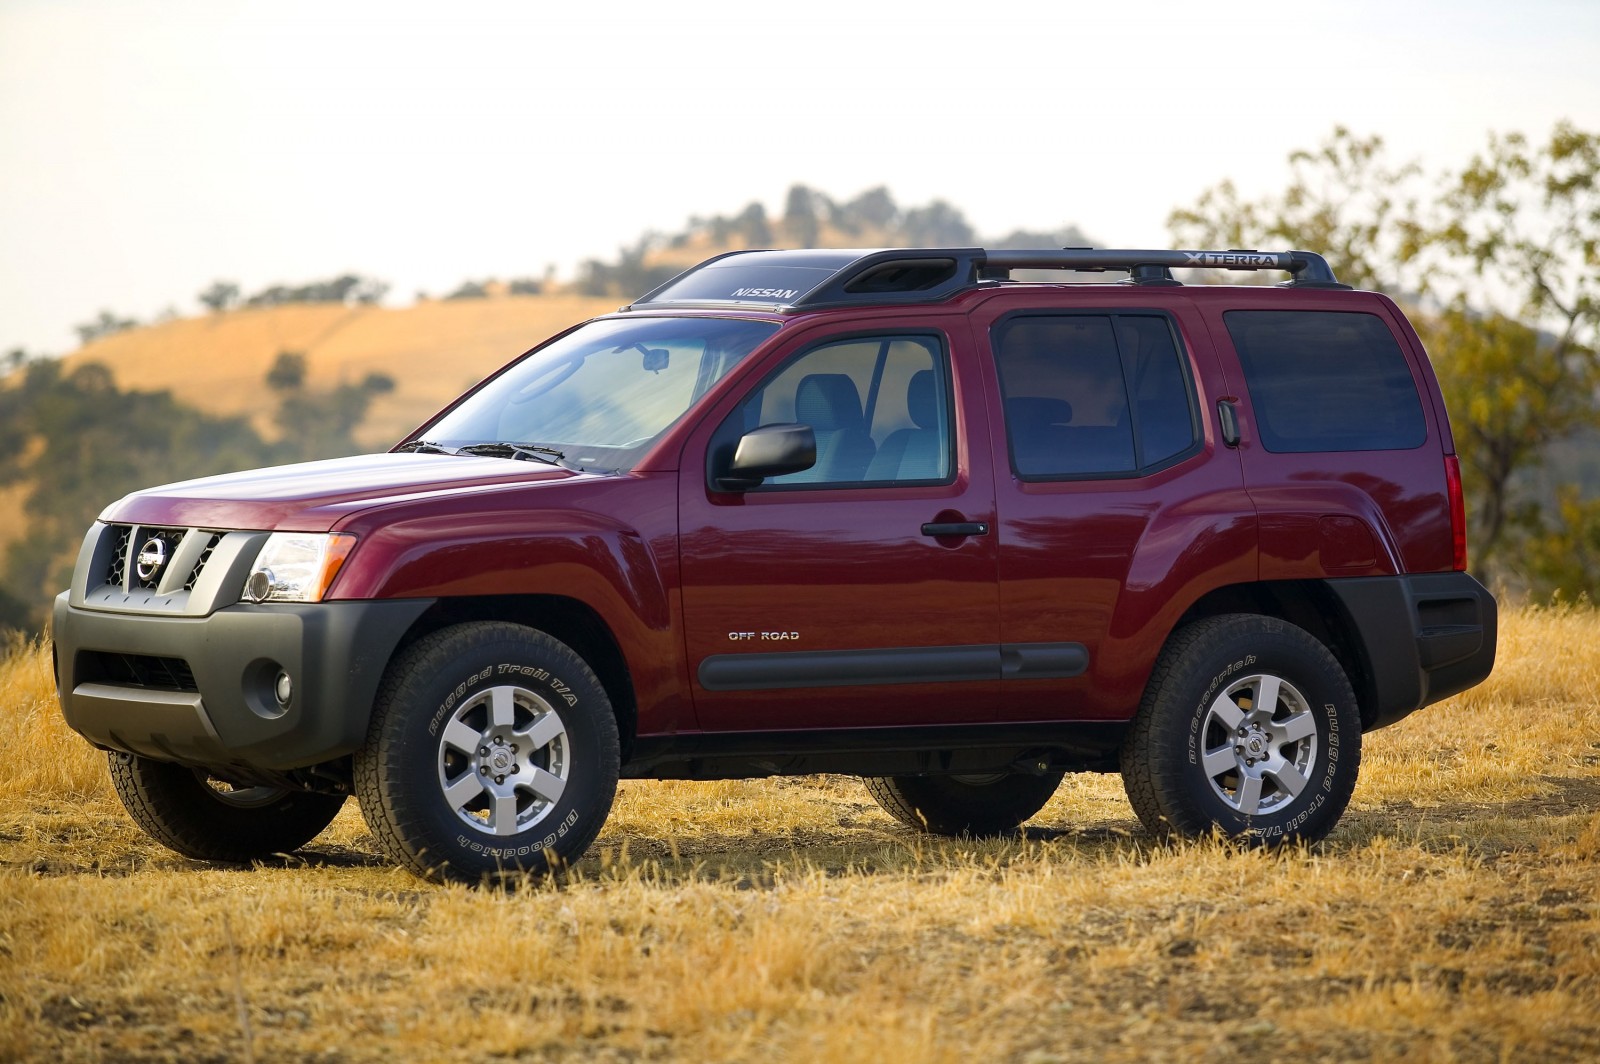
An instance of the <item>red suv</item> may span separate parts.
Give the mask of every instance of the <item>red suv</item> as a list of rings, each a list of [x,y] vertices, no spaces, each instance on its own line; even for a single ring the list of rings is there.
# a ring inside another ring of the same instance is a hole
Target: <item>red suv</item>
[[[712,779],[829,772],[861,775],[885,810],[911,827],[944,834],[1009,832],[1040,810],[1066,771],[1122,771],[1135,812],[1152,831],[1311,841],[1332,830],[1356,782],[1362,734],[1483,680],[1494,662],[1496,604],[1467,568],[1460,471],[1440,391],[1418,338],[1392,300],[1338,284],[1322,258],[1305,253],[967,249],[739,252],[709,260],[631,305],[553,337],[468,392],[390,453],[240,473],[139,491],[112,505],[86,535],[71,587],[54,606],[58,679],[67,722],[109,755],[114,783],[131,813],[159,841],[198,859],[243,860],[300,846],[325,828],[352,790],[383,849],[419,874],[467,879],[552,868],[579,856],[601,829],[620,777]],[[1278,287],[1178,284],[1171,267],[1287,271]],[[1078,271],[1126,271],[1123,283],[1061,283]]]

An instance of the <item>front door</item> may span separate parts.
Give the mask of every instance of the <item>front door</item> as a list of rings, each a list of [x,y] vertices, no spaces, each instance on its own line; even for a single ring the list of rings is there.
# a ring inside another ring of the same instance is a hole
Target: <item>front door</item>
[[[969,343],[964,323],[955,317],[927,319],[891,331],[810,333],[773,354],[759,383],[712,414],[686,447],[680,473],[681,574],[688,659],[698,719],[705,731],[764,731],[944,724],[992,719],[998,685],[997,604],[993,490],[981,385],[957,346]],[[742,492],[718,490],[714,474],[743,433],[762,424],[809,423],[817,438],[816,465]]]

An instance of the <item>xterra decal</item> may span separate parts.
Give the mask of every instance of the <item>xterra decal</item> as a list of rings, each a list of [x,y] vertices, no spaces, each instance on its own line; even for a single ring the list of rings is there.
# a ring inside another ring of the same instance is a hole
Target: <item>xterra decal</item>
[[[1275,254],[1243,253],[1185,252],[1185,266],[1206,267],[1230,267],[1275,268],[1280,265],[1280,256]]]

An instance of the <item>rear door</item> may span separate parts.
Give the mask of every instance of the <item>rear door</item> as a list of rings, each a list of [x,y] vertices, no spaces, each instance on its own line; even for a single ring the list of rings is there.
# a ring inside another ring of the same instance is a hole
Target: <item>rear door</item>
[[[1003,681],[1002,720],[1121,720],[1133,715],[1161,645],[1187,606],[1214,587],[1255,578],[1255,517],[1244,491],[1239,457],[1217,437],[1213,400],[1228,393],[1202,323],[1189,300],[1168,290],[1086,287],[1053,294],[1001,293],[972,316],[996,376],[990,403],[999,520],[1000,626],[1003,646],[1055,646],[1051,658],[1016,662]]]
[[[1240,292],[1224,306],[1214,299],[1206,311],[1229,376],[1240,382],[1243,435],[1240,445],[1246,483],[1261,520],[1260,580],[1378,575],[1450,569],[1452,563],[1448,500],[1440,434],[1422,379],[1388,302],[1366,293],[1298,293]]]
[[[869,323],[818,327],[794,338],[767,358],[752,388],[730,397],[705,420],[686,446],[680,472],[681,573],[687,652],[698,720],[706,731],[749,731],[968,723],[993,717],[999,668],[993,489],[981,376],[974,371],[970,335],[960,315],[878,313]],[[713,475],[743,433],[762,424],[810,423],[818,436],[818,462],[811,470],[776,478],[748,492],[719,491]]]

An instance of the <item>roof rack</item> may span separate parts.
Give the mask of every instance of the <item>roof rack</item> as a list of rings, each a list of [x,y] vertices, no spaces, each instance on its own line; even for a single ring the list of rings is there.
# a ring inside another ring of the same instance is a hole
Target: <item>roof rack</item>
[[[1205,250],[1116,250],[1085,248],[1030,250],[988,250],[980,248],[773,250],[727,252],[702,262],[620,309],[624,311],[697,307],[747,307],[790,312],[853,304],[935,303],[984,282],[1008,281],[1012,270],[1057,270],[1082,272],[1129,271],[1127,283],[1138,285],[1178,285],[1170,269],[1281,270],[1292,275],[1283,287],[1349,289],[1337,281],[1323,256],[1307,251],[1264,252],[1253,249]]]

